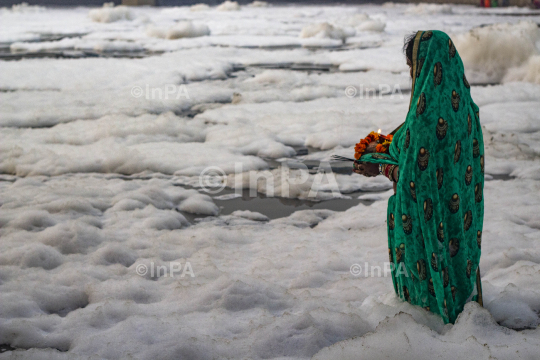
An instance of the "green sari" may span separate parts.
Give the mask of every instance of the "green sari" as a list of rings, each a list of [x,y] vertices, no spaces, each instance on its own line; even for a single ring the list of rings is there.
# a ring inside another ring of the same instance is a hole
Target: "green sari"
[[[387,217],[389,251],[394,289],[400,298],[440,315],[446,323],[454,323],[467,301],[474,300],[482,304],[479,264],[484,211],[483,193],[484,181],[484,152],[482,131],[479,120],[479,109],[472,99],[461,59],[448,35],[439,31],[421,31],[416,34],[413,50],[413,78],[411,100],[406,120],[395,133],[388,154],[366,154],[358,161],[399,165],[399,176],[396,193],[389,199]]]

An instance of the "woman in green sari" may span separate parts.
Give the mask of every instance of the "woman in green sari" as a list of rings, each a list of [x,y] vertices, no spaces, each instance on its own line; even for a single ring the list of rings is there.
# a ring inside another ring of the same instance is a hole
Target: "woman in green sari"
[[[405,122],[396,130],[387,153],[367,152],[355,163],[355,171],[366,176],[373,176],[379,173],[386,175],[394,182],[395,194],[389,199],[387,215],[389,258],[393,265],[392,277],[395,291],[401,299],[440,315],[445,323],[454,323],[466,302],[474,300],[482,304],[482,296],[479,266],[484,209],[483,189],[484,185],[484,152],[482,132],[479,120],[479,109],[472,99],[461,59],[448,35],[439,31],[419,31],[405,45],[412,78],[412,91],[409,109]]]

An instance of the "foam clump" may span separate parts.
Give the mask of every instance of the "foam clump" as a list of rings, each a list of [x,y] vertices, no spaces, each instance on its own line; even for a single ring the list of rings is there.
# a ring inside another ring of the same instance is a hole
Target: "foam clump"
[[[26,2],[23,2],[19,4],[13,4],[11,8],[12,9],[1,9],[4,11],[15,13],[38,13],[43,12],[47,9],[45,7],[37,5],[30,5]]]
[[[208,11],[210,8],[210,6],[206,4],[202,3],[198,3],[200,4],[195,4],[190,7],[190,11],[194,12],[203,11]]]
[[[21,262],[25,267],[40,267],[46,270],[50,270],[55,268],[61,265],[63,261],[62,256],[57,250],[49,246],[39,244],[34,245],[23,255]]]
[[[114,6],[114,3],[104,3],[103,7],[98,9],[94,9],[90,10],[89,15],[92,21],[103,23],[109,23],[118,21],[123,20],[132,20],[135,18],[133,13],[128,7],[124,6]]]
[[[445,4],[433,4],[421,3],[419,4],[410,6],[405,10],[405,14],[412,15],[424,15],[445,14],[452,14],[452,6]],[[391,6],[386,6],[389,7]]]
[[[137,253],[124,245],[112,243],[113,244],[108,244],[99,249],[92,254],[94,261],[98,264],[104,265],[108,265],[119,264],[126,267],[130,267],[138,258]]]
[[[210,215],[216,215],[219,213],[219,209],[212,200],[209,196],[202,194],[198,194],[192,196],[181,202],[177,209],[184,211],[195,214]]]
[[[240,5],[235,1],[230,1],[228,0],[217,6],[216,10],[221,11],[239,11],[240,9]]]
[[[466,33],[453,37],[454,42],[464,64],[468,79],[472,82],[499,82],[504,78],[509,69],[524,66],[522,69],[514,70],[509,74],[506,80],[511,81],[530,79],[537,80],[534,71],[537,67],[538,60],[533,59],[529,64],[529,59],[538,53],[536,44],[540,39],[540,31],[535,23],[530,21],[522,21],[516,24],[504,23],[490,25],[473,29]]]
[[[258,221],[268,221],[269,219],[267,216],[260,213],[247,210],[237,210],[231,213],[231,215],[251,220]]]
[[[511,82],[528,82],[538,84],[540,84],[540,55],[535,55],[530,57],[526,63],[519,67],[514,68],[510,68],[504,77],[503,80],[504,83]]]
[[[147,30],[147,35],[153,37],[167,39],[172,39],[189,38],[205,36],[210,35],[210,30],[207,25],[194,23],[191,21],[182,21],[166,29],[164,29],[152,26],[149,26]]]
[[[268,5],[269,4],[265,1],[260,1],[256,0],[249,4],[248,4],[249,6],[254,7],[267,7]]]
[[[402,312],[381,322],[373,333],[369,333],[361,337],[342,341],[322,350],[313,356],[314,360],[338,359],[345,360],[351,359],[359,360],[363,359],[396,358],[427,360],[432,359],[434,353],[441,357],[454,359],[487,358],[513,358],[526,359],[533,358],[538,346],[538,329],[527,333],[521,333],[498,326],[487,310],[483,309],[476,302],[469,302],[453,327],[448,327],[449,331],[438,332],[416,321],[412,315]],[[426,351],[426,344],[429,344],[430,350]]]
[[[385,30],[386,24],[384,21],[377,19],[372,18],[367,14],[363,13],[359,13],[346,18],[342,21],[340,21],[340,24],[350,26],[355,28],[357,32],[360,31],[366,31],[381,32]]]
[[[347,37],[354,36],[354,30],[349,30],[338,27],[331,24],[327,22],[311,24],[304,27],[301,31],[299,35],[300,38],[325,38],[332,39],[345,40]]]

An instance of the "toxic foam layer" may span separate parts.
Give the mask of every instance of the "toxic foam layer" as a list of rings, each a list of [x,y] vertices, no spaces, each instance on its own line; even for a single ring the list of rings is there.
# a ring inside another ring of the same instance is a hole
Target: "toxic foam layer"
[[[536,42],[540,40],[540,31],[534,22],[524,21],[515,24],[508,23],[491,25],[473,29],[469,32],[454,37],[455,44],[464,63],[467,75],[471,81],[490,82],[499,82],[504,78],[509,69],[521,66],[526,63],[530,57],[538,53]],[[527,76],[518,74],[514,71],[504,80],[524,80]]]

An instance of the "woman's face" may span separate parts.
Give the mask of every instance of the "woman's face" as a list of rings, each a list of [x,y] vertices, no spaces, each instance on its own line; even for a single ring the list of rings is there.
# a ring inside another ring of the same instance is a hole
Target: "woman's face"
[[[413,76],[413,67],[411,62],[407,57],[407,65],[409,66],[410,70],[410,75],[412,79]]]

